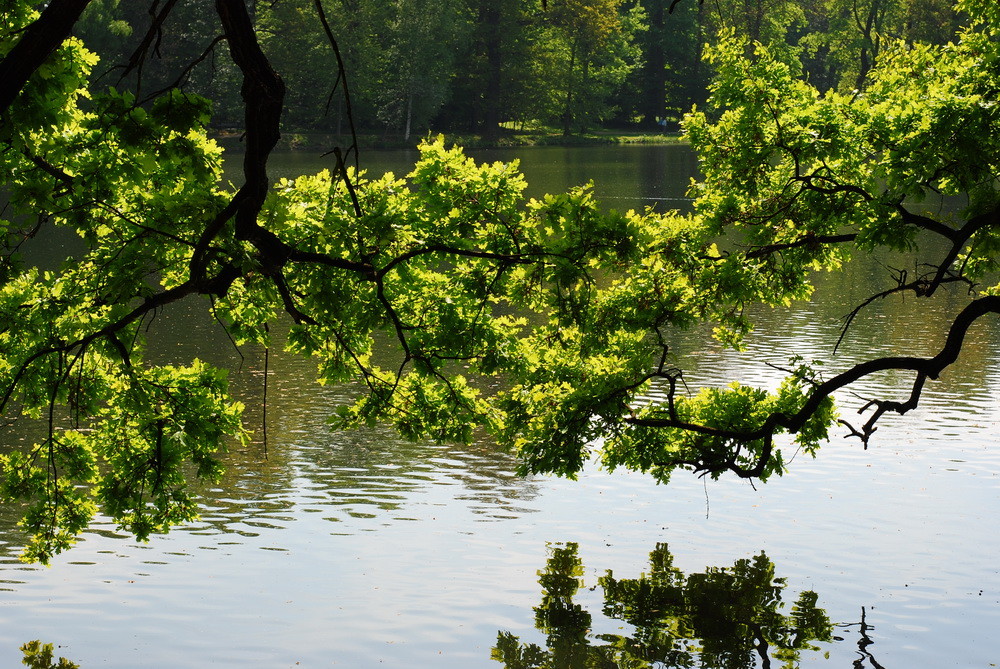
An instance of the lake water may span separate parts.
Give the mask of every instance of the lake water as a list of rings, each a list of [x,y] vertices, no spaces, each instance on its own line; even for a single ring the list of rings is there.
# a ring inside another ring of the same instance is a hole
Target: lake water
[[[739,480],[704,481],[681,473],[666,487],[638,475],[588,470],[576,481],[515,475],[513,458],[495,445],[450,446],[402,442],[386,429],[336,434],[325,425],[332,406],[350,400],[351,388],[323,388],[311,383],[311,363],[273,352],[269,362],[268,453],[259,443],[227,455],[228,472],[222,484],[204,491],[203,519],[139,546],[108,525],[95,527],[78,546],[45,568],[19,563],[15,509],[0,514],[0,667],[19,665],[19,645],[34,639],[57,644],[56,652],[84,667],[501,667],[492,657],[500,633],[516,636],[509,667],[558,666],[671,666],[780,667],[780,659],[761,660],[745,625],[703,619],[694,583],[733,573],[736,587],[750,578],[733,565],[763,553],[785,588],[765,604],[787,617],[800,593],[811,590],[833,626],[831,638],[801,652],[791,666],[849,668],[991,667],[1000,665],[1000,451],[997,447],[1000,333],[993,319],[975,326],[960,363],[927,389],[921,408],[903,418],[887,417],[866,451],[840,429],[816,459],[796,457],[787,476],[756,487]],[[673,343],[689,384],[773,383],[789,347],[804,357],[828,357],[839,332],[839,317],[890,278],[882,265],[863,262],[842,273],[821,277],[815,303],[762,313],[746,354],[724,351],[701,329]],[[649,146],[590,149],[538,148],[519,152],[534,195],[595,179],[597,193],[611,208],[680,206],[696,164],[685,146]],[[945,295],[930,308],[913,300],[884,300],[863,313],[829,368],[834,372],[863,357],[894,351],[929,353],[941,345],[941,327],[962,301]],[[247,403],[250,425],[261,421],[262,351],[244,350],[241,358],[205,315],[176,309],[161,316],[154,337],[159,357],[181,361],[194,355],[234,368],[233,387]],[[689,603],[678,608],[606,601],[604,575],[642,586],[652,554],[669,561]],[[404,173],[415,153],[366,153],[363,167]],[[319,169],[315,158],[280,156],[288,175]],[[674,658],[669,662],[625,665],[621,649],[652,659]],[[890,376],[867,384],[873,393],[902,379]],[[717,605],[747,601],[722,589]],[[847,419],[861,401],[845,395],[843,412]],[[511,152],[481,152],[482,159],[510,159]],[[658,644],[674,654],[649,654]]]

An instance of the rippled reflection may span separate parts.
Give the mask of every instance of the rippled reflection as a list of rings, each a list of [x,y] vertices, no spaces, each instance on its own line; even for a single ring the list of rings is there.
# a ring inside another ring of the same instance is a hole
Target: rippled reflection
[[[787,584],[775,574],[775,566],[763,552],[750,559],[741,559],[729,568],[710,568],[700,573],[685,574],[673,564],[673,557],[666,544],[658,544],[649,556],[649,572],[630,579],[616,579],[610,570],[596,583],[603,591],[603,616],[628,624],[629,634],[593,634],[593,615],[573,599],[585,585],[583,565],[575,542],[551,547],[546,567],[538,574],[543,596],[535,611],[535,627],[545,636],[546,649],[534,643],[522,643],[515,635],[501,631],[491,655],[508,669],[535,669],[543,667],[702,667],[706,669],[730,669],[760,666],[769,669],[773,658],[787,666],[795,666],[804,652],[818,652],[833,639],[833,627],[823,608],[817,607],[818,595],[810,590],[801,592],[786,612],[783,596]]]
[[[494,444],[478,443],[461,446],[401,440],[392,430],[380,427],[336,432],[327,423],[335,407],[353,400],[357,391],[350,386],[324,387],[315,384],[314,362],[282,353],[282,340],[279,332],[271,357],[267,407],[252,395],[262,392],[262,362],[246,354],[239,390],[249,408],[247,422],[252,428],[263,424],[265,411],[271,448],[266,452],[259,441],[245,451],[227,456],[227,475],[220,485],[204,491],[205,508],[203,515],[206,530],[254,535],[260,527],[284,526],[298,513],[317,514],[327,521],[351,524],[352,519],[378,519],[383,524],[412,519],[412,501],[421,495],[432,495],[435,487],[461,485],[465,491],[458,496],[469,510],[486,520],[508,518],[525,511],[524,503],[536,495],[536,486],[516,475],[513,457]],[[352,534],[359,528],[356,523],[335,532]]]
[[[337,525],[330,530],[335,534],[354,534],[418,518],[412,507],[422,498],[433,498],[435,488],[463,488],[456,498],[482,522],[510,519],[536,510],[526,504],[537,495],[537,485],[516,475],[514,457],[498,445],[485,442],[461,445],[403,441],[392,429],[378,427],[335,432],[328,422],[336,407],[353,401],[361,390],[350,385],[321,387],[316,381],[315,361],[284,353],[284,327],[276,326],[269,360],[267,405],[263,405],[264,351],[253,347],[236,348],[202,305],[194,302],[163,310],[149,336],[151,348],[149,360],[163,365],[197,357],[230,371],[230,388],[247,407],[245,420],[257,439],[246,448],[234,446],[220,456],[225,466],[224,478],[216,485],[203,485],[200,491],[201,519],[187,527],[195,535],[229,534],[246,538],[259,536],[263,530],[287,529],[302,514],[314,514]],[[15,564],[20,548],[18,521],[22,509],[6,506],[0,509],[0,560]],[[47,427],[43,421],[21,421],[0,433],[0,448],[41,439]],[[125,539],[100,520],[87,534]],[[270,447],[263,445],[262,434],[265,419]]]

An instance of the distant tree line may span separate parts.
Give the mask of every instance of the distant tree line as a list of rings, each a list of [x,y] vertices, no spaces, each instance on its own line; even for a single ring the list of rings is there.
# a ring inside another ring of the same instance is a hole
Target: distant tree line
[[[676,3],[668,0],[327,0],[273,0],[255,2],[255,19],[263,47],[288,86],[288,103],[283,121],[286,130],[346,133],[351,112],[358,131],[408,136],[434,130],[493,135],[503,130],[547,125],[571,134],[601,127],[670,130],[691,106],[705,101],[712,72],[700,56],[725,31],[795,51],[809,80],[819,89],[861,89],[885,45],[894,40],[942,44],[951,39],[964,20],[949,0],[707,0]],[[198,0],[177,0],[159,34],[171,36],[155,44],[143,62],[128,62],[141,36],[146,36],[152,19],[147,3],[93,0],[79,29],[88,45],[102,56],[101,70],[111,77],[127,68],[140,71],[139,83],[150,92],[176,83],[216,101],[215,126],[241,125],[240,75],[229,58],[213,12]],[[334,94],[340,74],[330,36],[334,37],[349,77],[350,111],[342,94]]]

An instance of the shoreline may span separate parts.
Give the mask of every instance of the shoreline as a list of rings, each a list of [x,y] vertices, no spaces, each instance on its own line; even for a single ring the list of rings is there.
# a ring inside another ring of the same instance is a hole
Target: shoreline
[[[362,150],[415,150],[421,141],[443,135],[448,145],[458,145],[467,149],[495,149],[561,146],[576,147],[637,145],[683,144],[687,142],[680,133],[622,132],[599,131],[591,133],[565,136],[560,133],[510,133],[487,139],[480,135],[430,133],[405,139],[395,136],[357,135],[358,148]],[[276,147],[280,151],[330,151],[334,147],[346,147],[352,142],[350,135],[310,132],[283,132]],[[242,132],[210,132],[209,137],[228,150],[238,150],[242,141]]]

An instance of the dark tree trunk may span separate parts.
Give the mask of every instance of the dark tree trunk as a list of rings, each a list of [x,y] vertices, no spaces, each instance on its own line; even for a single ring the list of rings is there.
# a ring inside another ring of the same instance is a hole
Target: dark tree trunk
[[[483,0],[480,7],[480,18],[484,31],[487,67],[486,86],[484,98],[483,123],[482,134],[489,139],[495,138],[499,133],[501,101],[501,77],[502,73],[501,22],[500,10],[493,0]]]
[[[575,70],[577,51],[577,45],[575,41],[571,48],[567,79],[567,85],[564,109],[562,115],[563,135],[569,137],[572,133],[574,90],[573,82]]]
[[[665,15],[664,0],[652,0],[648,8],[649,26],[645,64],[645,89],[643,93],[642,107],[643,121],[645,125],[654,125],[658,119],[664,116],[665,108],[667,75],[664,49]]]
[[[4,113],[18,96],[30,77],[41,63],[59,47],[68,36],[90,0],[52,0],[36,20],[23,31],[21,39],[0,62],[0,114]]]

